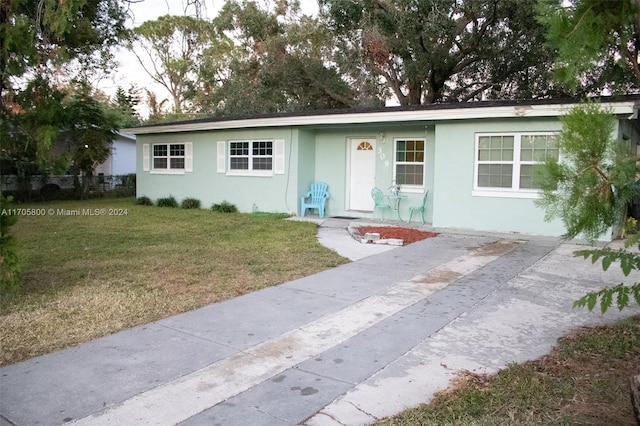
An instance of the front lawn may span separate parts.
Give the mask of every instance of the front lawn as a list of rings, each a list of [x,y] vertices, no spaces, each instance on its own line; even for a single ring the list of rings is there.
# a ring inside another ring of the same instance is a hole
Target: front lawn
[[[4,296],[0,302],[0,365],[12,363],[80,343],[121,330],[315,273],[348,262],[344,258],[320,245],[316,240],[317,224],[287,221],[276,215],[225,214],[209,211],[137,206],[132,199],[100,199],[87,201],[68,201],[15,206],[19,208],[47,209],[44,215],[19,217],[11,232],[16,236],[23,273],[23,289],[18,295]]]
[[[619,322],[614,325],[580,329],[560,339],[557,346],[547,355],[533,361],[512,365],[494,375],[484,375],[467,372],[459,376],[455,387],[439,394],[428,404],[377,422],[377,426],[449,425],[454,426],[493,425],[636,425],[630,395],[629,378],[640,373],[640,315]]]

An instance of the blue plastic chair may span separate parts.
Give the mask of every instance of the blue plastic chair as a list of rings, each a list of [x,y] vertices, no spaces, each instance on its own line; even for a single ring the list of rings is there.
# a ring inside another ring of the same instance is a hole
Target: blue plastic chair
[[[373,199],[374,203],[374,215],[376,209],[379,209],[381,213],[381,219],[384,223],[384,211],[387,210],[392,211],[393,209],[391,205],[389,204],[388,199],[379,188],[375,187],[371,190],[371,195]]]
[[[329,186],[323,182],[315,182],[310,185],[310,190],[305,196],[301,197],[301,217],[305,216],[306,209],[318,209],[319,217],[324,217],[325,211],[325,202],[330,196],[327,190]],[[310,202],[306,200],[310,198]]]
[[[425,215],[426,205],[428,197],[429,192],[430,191],[426,190],[421,204],[422,205],[409,207],[409,218],[407,222],[408,223],[410,223],[412,216],[414,211],[419,211],[421,214],[422,224],[425,224]]]

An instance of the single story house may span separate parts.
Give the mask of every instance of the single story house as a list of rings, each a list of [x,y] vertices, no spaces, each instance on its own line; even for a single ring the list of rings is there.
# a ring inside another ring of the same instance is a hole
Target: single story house
[[[375,186],[388,193],[392,183],[401,185],[399,214],[406,221],[411,206],[420,205],[425,191],[429,191],[425,220],[435,227],[557,236],[565,233],[561,221],[545,222],[544,211],[533,204],[539,194],[532,179],[532,168],[544,155],[559,155],[554,138],[561,129],[560,117],[580,101],[573,99],[556,100],[496,101],[366,109],[355,109],[204,119],[138,127],[126,131],[137,135],[137,195],[155,199],[172,195],[180,201],[186,197],[197,198],[206,206],[224,201],[235,204],[241,212],[261,211],[300,214],[300,199],[315,181],[327,182],[330,194],[325,206],[327,216],[378,218],[370,193]],[[600,102],[618,118],[614,136],[635,151],[640,141],[640,123],[637,117],[640,96],[603,97]]]

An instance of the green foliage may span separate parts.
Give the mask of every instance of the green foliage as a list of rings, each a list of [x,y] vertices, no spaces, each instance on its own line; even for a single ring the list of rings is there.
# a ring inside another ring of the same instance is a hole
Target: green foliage
[[[136,203],[137,205],[148,206],[153,206],[154,204],[152,200],[149,197],[145,196],[141,196],[136,199]]]
[[[16,250],[16,240],[9,232],[11,226],[15,224],[17,220],[17,215],[10,213],[13,206],[11,197],[5,198],[0,192],[0,293],[13,293],[19,290],[21,285],[21,271]]]
[[[623,234],[622,236],[624,239],[624,236],[630,234],[634,234],[637,232],[638,220],[632,217],[627,217],[624,223],[624,225],[622,230]]]
[[[199,209],[201,206],[201,201],[195,198],[188,198],[190,197],[183,199],[181,203],[181,208],[186,209]]]
[[[132,127],[140,125],[140,118],[135,108],[140,102],[140,98],[139,89],[132,84],[126,92],[121,86],[117,87],[116,92],[111,102],[111,106],[116,116],[116,120],[119,128]]]
[[[621,283],[616,286],[603,288],[599,291],[589,293],[574,302],[574,308],[586,306],[589,311],[593,310],[599,301],[602,315],[613,305],[615,299],[616,306],[621,310],[629,306],[632,298],[638,304],[640,304],[640,283],[636,283],[632,285],[628,285]]]
[[[111,48],[117,45],[125,34],[125,4],[120,0],[100,0],[28,1],[0,1],[0,139],[2,143],[2,162],[13,167],[24,185],[21,191],[27,195],[30,190],[30,176],[37,174],[46,174],[68,162],[68,158],[51,156],[52,147],[68,134],[86,125],[81,116],[69,111],[67,99],[76,81],[86,81],[99,71],[103,74],[113,68]]]
[[[92,177],[96,166],[104,162],[111,153],[111,142],[115,139],[118,126],[117,119],[113,116],[106,114],[103,108],[95,99],[90,96],[88,87],[81,85],[78,92],[71,99],[65,111],[73,125],[69,128],[66,134],[71,146],[71,157],[76,168],[84,173],[84,177]],[[84,180],[83,193],[86,193],[88,186],[88,179]]]
[[[640,28],[636,23],[640,17],[640,13],[637,2],[630,0],[574,0],[569,3],[558,0],[542,0],[537,7],[537,18],[547,29],[547,42],[558,51],[555,63],[555,77],[564,85],[573,90],[583,87],[588,91],[599,92],[604,88],[620,93],[626,93],[640,82],[640,66],[638,62],[638,51],[640,47]]]
[[[103,66],[110,58],[110,48],[117,45],[126,32],[124,24],[125,18],[125,4],[119,0],[67,0],[63,2],[51,1],[42,1],[37,3],[26,1],[4,1],[0,3],[0,15],[2,19],[0,26],[0,76],[2,83],[0,90],[12,87],[9,76],[22,77],[27,74],[38,75],[34,70],[38,68],[40,77],[52,75],[48,71],[54,69],[59,65],[75,60],[82,65],[82,72],[86,72],[96,66]]]
[[[595,240],[613,226],[622,224],[627,206],[637,192],[633,185],[636,169],[634,160],[628,148],[614,139],[615,120],[609,111],[603,111],[597,102],[586,102],[572,108],[562,119],[563,129],[558,136],[558,143],[562,156],[562,162],[549,158],[541,169],[541,198],[535,202],[546,210],[546,221],[559,217],[567,230],[562,238],[570,239],[582,234],[589,240]]]
[[[506,0],[502,1],[470,0],[433,0],[429,1],[395,0],[380,2],[365,0],[322,0],[321,7],[327,26],[336,34],[337,62],[355,82],[362,76],[362,70],[382,80],[403,106],[454,100],[464,101],[484,96],[492,98],[507,98],[558,95],[558,90],[551,84],[548,69],[553,59],[553,52],[545,47],[543,41],[543,28],[535,21],[534,6],[537,0]]]
[[[174,196],[170,196],[168,197],[160,198],[156,201],[156,205],[159,207],[165,207],[178,208],[179,206],[177,201]]]
[[[173,112],[180,114],[192,109],[192,100],[196,92],[210,89],[209,85],[215,85],[216,79],[206,80],[199,69],[204,66],[208,66],[207,77],[221,73],[220,69],[226,62],[223,58],[225,53],[233,46],[231,42],[223,33],[214,38],[212,23],[208,21],[189,16],[175,16],[165,15],[154,21],[147,21],[133,30],[134,37],[129,46],[129,50],[135,54],[143,68],[151,78],[168,90],[171,95],[173,104]]]
[[[603,271],[607,271],[612,264],[618,263],[624,275],[628,277],[632,271],[640,271],[640,234],[636,234],[625,241],[625,249],[616,250],[609,248],[583,250],[574,252],[576,256],[581,256],[587,259],[591,258],[592,264],[601,259]],[[640,306],[640,281],[630,284],[621,283],[614,287],[608,288],[604,288],[596,292],[591,292],[574,302],[574,307],[587,307],[589,311],[593,310],[599,301],[601,312],[604,314],[614,303],[621,310],[629,306],[633,299]],[[628,250],[631,246],[638,244],[638,252],[633,252]]]
[[[18,175],[27,181],[26,177],[47,169],[50,151],[58,137],[60,128],[66,123],[67,117],[64,113],[63,101],[65,94],[52,86],[48,80],[39,76],[27,83],[24,89],[13,96],[13,102],[16,107],[21,110],[21,114],[15,114],[9,111],[3,111],[0,106],[0,137],[2,141],[1,159],[16,166]]]
[[[232,33],[240,45],[228,52],[228,73],[222,77],[222,83],[217,90],[204,97],[203,104],[211,110],[217,109],[218,114],[240,114],[341,108],[357,105],[367,101],[369,93],[359,90],[360,83],[356,79],[344,78],[340,69],[334,65],[333,54],[335,47],[334,39],[323,21],[301,14],[298,3],[276,3],[271,11],[253,1],[228,1],[214,22],[218,33]],[[379,96],[375,102],[383,104]]]
[[[238,210],[236,206],[224,200],[220,203],[216,203],[212,205],[211,210],[215,212],[226,213],[234,213],[238,212]]]

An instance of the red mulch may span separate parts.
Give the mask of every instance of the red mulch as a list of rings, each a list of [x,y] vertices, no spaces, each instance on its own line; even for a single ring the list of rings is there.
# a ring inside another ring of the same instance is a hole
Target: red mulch
[[[438,235],[437,233],[422,231],[410,228],[396,227],[385,227],[363,226],[358,228],[359,233],[363,236],[367,233],[379,233],[381,239],[386,239],[390,238],[397,239],[401,239],[404,241],[404,245],[408,244],[428,238],[434,237]]]

